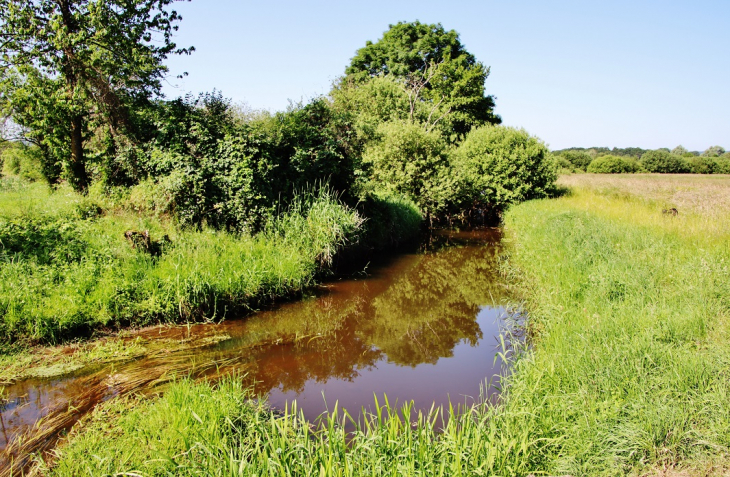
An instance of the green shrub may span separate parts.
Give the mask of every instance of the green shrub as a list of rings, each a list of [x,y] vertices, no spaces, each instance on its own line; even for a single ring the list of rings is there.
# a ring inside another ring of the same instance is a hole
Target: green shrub
[[[420,124],[403,121],[382,123],[377,130],[377,139],[368,144],[363,157],[364,166],[369,167],[371,181],[388,193],[401,194],[414,201],[427,216],[434,216],[444,209],[449,194],[453,190],[448,172],[447,144],[438,132],[428,131]]]
[[[359,156],[356,138],[345,118],[331,108],[326,99],[319,98],[306,105],[296,105],[286,112],[241,123],[234,121],[228,102],[217,97],[194,100],[189,98],[165,104],[157,113],[158,133],[149,142],[141,167],[148,179],[142,181],[133,197],[134,207],[172,214],[184,225],[207,225],[218,229],[258,231],[276,211],[287,209],[297,190],[303,190],[326,184],[333,189],[345,200],[355,203],[352,192]]]
[[[697,157],[693,157],[685,159],[688,167],[689,172],[696,174],[711,174],[716,173],[717,165],[717,158],[711,157],[707,157],[701,156]]]
[[[681,157],[674,155],[669,152],[662,150],[654,150],[646,153],[641,156],[640,163],[648,172],[657,173],[684,173],[689,172],[689,168],[685,160]]]
[[[451,169],[458,182],[458,200],[461,210],[476,207],[501,209],[508,205],[526,200],[547,197],[554,189],[557,176],[556,165],[546,146],[538,139],[529,135],[525,130],[501,126],[482,126],[471,131],[452,155]]]
[[[714,174],[730,174],[730,156],[724,156],[715,159]]]
[[[591,162],[587,169],[587,172],[594,173],[634,173],[640,170],[639,164],[631,158],[608,155],[604,156],[598,157]]]
[[[586,171],[588,166],[594,158],[585,151],[569,150],[561,152],[559,157],[561,157],[568,161],[576,168],[582,171]]]
[[[378,192],[368,192],[358,203],[357,210],[366,220],[364,226],[365,230],[361,243],[364,247],[377,250],[385,250],[413,240],[418,236],[423,218],[416,204],[405,196],[390,193]]]

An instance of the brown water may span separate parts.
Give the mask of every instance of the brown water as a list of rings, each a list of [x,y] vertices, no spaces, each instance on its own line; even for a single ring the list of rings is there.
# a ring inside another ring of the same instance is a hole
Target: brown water
[[[425,251],[381,258],[369,266],[361,278],[337,280],[315,290],[312,296],[300,302],[285,304],[241,320],[233,320],[218,324],[153,329],[144,333],[145,338],[187,340],[203,336],[226,337],[215,344],[183,352],[160,353],[130,362],[81,371],[61,378],[22,381],[6,388],[7,402],[0,413],[0,449],[4,449],[21,433],[32,436],[31,426],[42,416],[53,431],[38,441],[35,450],[48,449],[59,430],[66,429],[103,399],[133,391],[149,391],[179,375],[200,377],[234,373],[248,382],[275,407],[282,408],[293,399],[311,420],[337,403],[354,414],[375,404],[373,396],[387,394],[390,403],[414,401],[415,409],[428,410],[434,404],[468,404],[494,389],[484,384],[501,372],[501,363],[495,359],[504,322],[505,291],[495,274],[500,235],[498,228],[478,231],[441,233]],[[10,445],[9,449],[16,457],[24,453]]]

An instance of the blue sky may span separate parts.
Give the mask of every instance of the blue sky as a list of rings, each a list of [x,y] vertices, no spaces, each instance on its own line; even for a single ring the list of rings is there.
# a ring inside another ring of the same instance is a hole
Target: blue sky
[[[197,51],[190,56],[169,58],[170,78],[164,92],[169,97],[218,89],[235,102],[244,102],[257,109],[283,110],[290,100],[305,100],[326,92],[366,40],[377,41],[390,23],[418,20],[456,30],[467,49],[492,70],[485,89],[497,98],[496,111],[507,125],[523,127],[554,148],[599,146],[656,148],[683,145],[691,150],[702,150],[716,143],[730,150],[730,0],[636,1],[429,1],[372,0],[367,2],[194,0],[173,5],[184,16],[175,40],[181,46],[195,45]],[[185,70],[190,75],[181,81],[174,77]]]

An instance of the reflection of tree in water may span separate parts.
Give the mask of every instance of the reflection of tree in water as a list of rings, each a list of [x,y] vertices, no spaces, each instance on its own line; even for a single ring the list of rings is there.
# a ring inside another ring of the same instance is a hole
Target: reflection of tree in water
[[[494,250],[487,247],[455,247],[436,253],[424,254],[416,265],[401,276],[382,294],[373,300],[372,306],[374,310],[371,320],[364,324],[363,334],[365,339],[384,351],[389,361],[403,365],[415,366],[422,363],[435,363],[439,358],[452,356],[453,348],[462,340],[474,346],[482,336],[476,317],[481,306],[492,304],[502,293],[495,278]]]
[[[265,313],[246,321],[239,337],[218,348],[224,357],[236,356],[237,366],[258,382],[257,389],[262,393],[278,387],[285,391],[301,392],[308,380],[324,382],[331,378],[353,381],[363,369],[371,367],[386,355],[389,361],[402,365],[415,366],[422,363],[435,363],[439,358],[452,356],[455,345],[462,341],[475,345],[482,336],[476,317],[481,306],[492,304],[503,293],[495,277],[495,247],[454,247],[401,259],[396,264],[383,270],[385,277],[378,280],[349,281],[332,293]]]

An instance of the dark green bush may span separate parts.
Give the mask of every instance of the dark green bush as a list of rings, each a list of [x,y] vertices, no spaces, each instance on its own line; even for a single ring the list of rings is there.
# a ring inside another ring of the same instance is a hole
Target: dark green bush
[[[689,172],[689,167],[684,159],[664,150],[656,150],[647,152],[641,156],[640,163],[648,172],[657,173],[684,173]]]
[[[636,161],[629,157],[622,157],[610,155],[598,157],[591,162],[587,169],[587,172],[594,173],[634,173],[640,171],[640,166]]]
[[[686,159],[687,167],[688,165],[689,172],[696,174],[712,174],[716,173],[717,165],[717,158],[711,157],[702,157],[704,156],[694,157],[695,156]]]
[[[562,173],[575,173],[578,169],[571,162],[566,159],[561,155],[557,155],[559,156],[554,156],[556,164],[557,169]]]
[[[230,230],[257,230],[273,215],[287,208],[296,191],[306,190],[327,184],[344,200],[354,203],[353,185],[355,181],[359,155],[356,137],[344,115],[336,114],[324,98],[316,99],[309,104],[292,107],[289,111],[243,123],[235,119],[228,101],[215,94],[189,97],[160,105],[154,113],[155,134],[148,141],[135,167],[142,176],[132,194],[133,208],[174,215],[182,225],[203,225]]]
[[[451,172],[458,180],[458,204],[461,211],[473,208],[501,209],[508,205],[530,199],[547,197],[554,189],[557,176],[556,165],[546,146],[538,139],[529,135],[525,130],[499,126],[484,126],[471,131],[462,143],[453,153],[451,163]]]
[[[723,156],[715,159],[714,172],[716,174],[730,174],[730,156]]]

